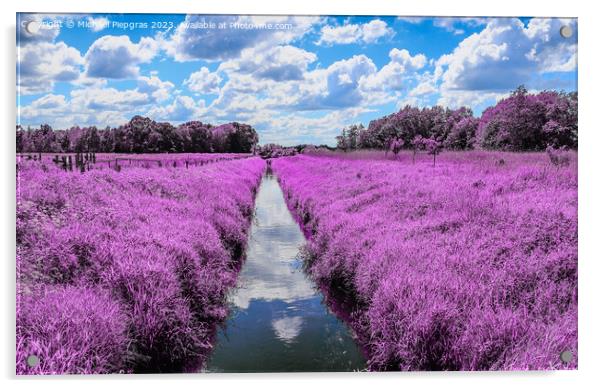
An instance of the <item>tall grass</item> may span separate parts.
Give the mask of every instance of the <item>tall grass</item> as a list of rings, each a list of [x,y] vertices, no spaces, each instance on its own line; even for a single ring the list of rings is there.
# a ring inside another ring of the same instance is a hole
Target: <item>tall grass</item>
[[[17,374],[148,372],[168,372],[185,370],[202,362],[211,348],[211,340],[216,324],[226,316],[225,292],[235,283],[237,261],[241,258],[252,213],[254,196],[266,164],[259,158],[247,158],[187,169],[152,169],[132,168],[125,171],[93,170],[81,175],[65,172],[49,163],[22,161],[18,163],[17,192]],[[36,367],[28,367],[25,361],[29,355],[36,355],[41,361]]]
[[[306,257],[310,271],[318,281],[341,288],[356,297],[355,310],[350,316],[351,324],[364,340],[369,353],[369,365],[372,370],[496,370],[577,368],[577,357],[565,365],[558,357],[563,350],[577,351],[577,177],[576,154],[572,154],[568,166],[553,167],[544,153],[517,154],[486,152],[443,153],[434,167],[427,157],[412,164],[411,155],[401,155],[400,161],[373,160],[366,155],[333,157],[303,155],[275,160],[272,165],[284,190],[287,201],[310,238]]]

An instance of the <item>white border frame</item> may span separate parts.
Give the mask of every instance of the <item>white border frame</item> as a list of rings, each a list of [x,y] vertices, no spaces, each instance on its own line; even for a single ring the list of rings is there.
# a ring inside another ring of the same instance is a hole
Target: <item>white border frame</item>
[[[2,207],[2,238],[4,274],[1,321],[4,349],[0,352],[3,375],[10,385],[29,386],[39,385],[75,387],[84,384],[91,386],[120,385],[143,383],[151,387],[162,387],[170,383],[230,386],[303,386],[326,383],[344,386],[363,386],[373,384],[392,386],[408,385],[479,387],[506,387],[510,384],[526,385],[574,387],[601,380],[597,373],[601,342],[600,335],[602,324],[598,296],[602,295],[600,274],[602,257],[597,238],[601,229],[601,174],[595,168],[602,165],[600,114],[599,92],[602,86],[600,82],[599,15],[593,2],[548,0],[544,2],[530,2],[522,0],[504,0],[497,3],[465,0],[444,1],[424,0],[410,2],[390,0],[305,0],[292,2],[280,1],[219,0],[211,2],[183,0],[171,0],[155,4],[148,0],[54,0],[22,0],[11,4],[3,2],[1,6],[3,54],[1,64],[4,90],[0,94],[0,105],[5,128],[1,130],[3,148],[0,181],[4,185]],[[15,334],[14,330],[15,286],[15,138],[12,129],[16,121],[15,55],[15,12],[158,13],[351,15],[457,16],[558,16],[579,18],[579,118],[581,130],[579,140],[579,370],[550,372],[428,372],[361,374],[333,373],[185,375],[85,376],[51,377],[14,377]]]

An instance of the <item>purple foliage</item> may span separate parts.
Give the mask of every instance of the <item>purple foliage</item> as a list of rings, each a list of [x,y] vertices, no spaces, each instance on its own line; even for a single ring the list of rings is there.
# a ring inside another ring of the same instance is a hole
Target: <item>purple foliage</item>
[[[18,301],[20,311],[25,312],[17,315],[17,333],[16,368],[18,374],[112,373],[127,370],[126,358],[130,340],[127,334],[127,318],[119,303],[112,299],[106,291],[93,288],[66,286],[43,290],[36,294],[22,295]],[[26,360],[31,355],[35,355],[41,360],[37,366],[29,367]]]
[[[577,119],[577,93],[568,94],[552,91],[545,91],[538,94],[528,94],[524,87],[520,87],[509,97],[501,100],[494,106],[486,109],[481,117],[477,134],[479,144],[484,148],[510,150],[543,150],[549,145],[557,147],[565,146],[571,148],[577,148],[577,132],[578,128]]]
[[[558,148],[564,146],[573,149],[577,149],[578,117],[577,113],[578,97],[576,92],[570,93],[551,91],[544,91],[537,94],[529,94],[525,88],[520,86],[509,97],[501,100],[494,106],[485,109],[480,119],[474,117],[470,108],[462,107],[455,110],[438,106],[422,108],[407,106],[394,113],[371,121],[367,129],[361,125],[353,125],[342,130],[341,135],[337,136],[337,147],[342,150],[365,149],[386,149],[394,139],[401,139],[408,148],[417,136],[434,139],[441,143],[446,149],[461,150],[468,150],[478,147],[486,149],[522,151],[540,151],[551,145]]]
[[[393,152],[393,153],[396,157],[402,149],[404,144],[404,141],[401,139],[393,139],[390,143],[388,149],[389,151]]]
[[[256,147],[256,153],[265,159],[271,158],[275,158],[295,155],[298,153],[296,147],[284,147],[277,144],[270,143],[265,145]]]
[[[360,125],[353,125],[342,131],[341,135],[337,137],[337,144],[340,149],[374,148],[387,149],[393,141],[402,141],[402,146],[411,144],[413,139],[417,136],[436,139],[451,148],[458,149],[469,149],[473,147],[477,119],[474,118],[471,110],[464,107],[454,110],[437,106],[422,108],[406,106],[397,112],[381,118],[371,121],[367,129]]]
[[[16,140],[17,144],[17,152],[67,152],[146,153],[173,152],[217,152],[250,153],[258,141],[258,136],[255,130],[250,125],[234,122],[216,126],[198,121],[192,121],[181,124],[177,127],[165,122],[157,122],[149,118],[135,115],[130,121],[115,128],[98,129],[94,126],[83,128],[77,126],[64,130],[54,130],[46,123],[35,129],[31,128],[24,130],[21,126],[17,126]]]
[[[266,165],[260,158],[246,158],[186,169],[152,169],[132,168],[119,173],[112,170],[93,170],[85,174],[72,174],[52,165],[24,160],[18,163],[17,192],[17,373],[106,373],[123,371],[144,372],[162,372],[182,370],[195,360],[202,361],[209,351],[215,324],[226,316],[226,292],[235,282],[238,261],[242,256],[253,207],[254,195]],[[31,354],[37,355],[41,361],[39,368],[25,368],[22,360]]]
[[[484,152],[451,153],[442,155],[436,168],[423,163],[402,164],[389,161],[300,155],[274,161],[273,168],[285,192],[286,200],[310,238],[306,251],[309,270],[318,281],[344,289],[356,297],[356,311],[351,313],[351,324],[368,350],[370,370],[496,370],[577,368],[577,359],[563,365],[558,355],[565,349],[577,353],[577,170],[575,153],[571,152],[569,166],[551,170],[545,154],[519,154]]]
[[[546,147],[546,152],[552,164],[558,167],[563,166],[567,166],[570,162],[570,153],[566,152],[564,148],[556,149],[551,146]]]

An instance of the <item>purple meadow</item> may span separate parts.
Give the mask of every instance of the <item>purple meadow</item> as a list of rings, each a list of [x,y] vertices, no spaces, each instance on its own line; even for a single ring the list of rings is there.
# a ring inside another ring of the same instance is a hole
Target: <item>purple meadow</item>
[[[304,155],[274,160],[272,167],[282,186],[289,206],[310,238],[305,254],[310,272],[317,281],[353,294],[355,302],[349,323],[357,332],[369,354],[370,370],[503,370],[577,368],[577,359],[563,365],[558,355],[565,350],[577,352],[577,161],[575,152],[567,152],[569,162],[555,167],[543,153],[514,154],[499,152],[443,152],[434,167],[426,155],[418,155],[413,165],[411,153],[402,153],[399,161],[371,159],[369,152],[352,159],[348,153],[333,157]]]
[[[110,169],[88,171],[83,174],[65,171],[49,162],[18,161],[17,201],[17,374],[152,372],[178,371],[202,362],[212,347],[211,341],[216,326],[228,314],[225,302],[226,291],[235,283],[238,264],[243,254],[255,196],[266,163],[258,158],[246,158],[191,168],[132,168],[120,173]],[[24,360],[31,355],[37,356],[40,361],[36,367],[28,367]]]

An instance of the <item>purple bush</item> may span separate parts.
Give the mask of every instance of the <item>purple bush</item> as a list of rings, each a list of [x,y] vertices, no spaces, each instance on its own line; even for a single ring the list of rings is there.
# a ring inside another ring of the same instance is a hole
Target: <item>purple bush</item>
[[[422,159],[411,165],[389,161],[300,155],[273,161],[273,168],[285,192],[286,199],[309,238],[306,256],[310,272],[320,283],[342,288],[356,299],[350,322],[368,351],[370,370],[496,370],[577,368],[577,359],[565,364],[558,357],[563,350],[577,351],[577,169],[575,152],[569,153],[569,164],[552,170],[544,153],[518,154],[474,151],[442,154],[435,168]]]
[[[567,166],[570,162],[570,155],[563,148],[557,149],[551,146],[546,147],[546,153],[549,158],[551,163],[556,166]]]
[[[242,257],[253,207],[254,196],[266,164],[259,158],[246,158],[191,168],[155,169],[133,168],[118,172],[108,169],[90,171],[84,174],[66,172],[52,164],[23,160],[18,163],[17,190],[17,289],[22,303],[18,304],[17,373],[104,373],[124,371],[143,372],[180,371],[204,359],[211,347],[211,338],[216,324],[226,316],[226,291],[235,284],[237,263]],[[110,312],[103,323],[106,336],[56,336],[57,329],[69,331],[88,330],[87,325],[96,324],[75,317]],[[75,347],[100,359],[86,364],[76,363],[72,358]],[[31,354],[37,355],[41,361],[40,369],[27,369],[22,360]],[[91,292],[100,295],[98,302],[84,296]]]

